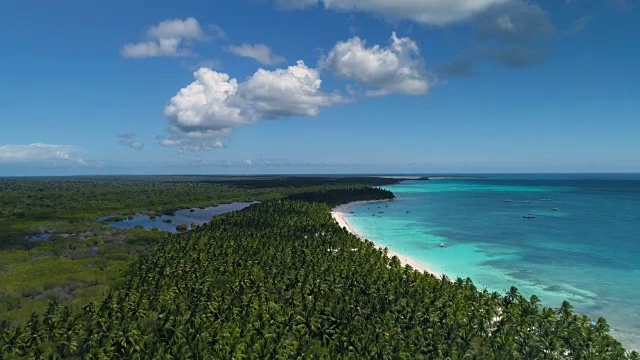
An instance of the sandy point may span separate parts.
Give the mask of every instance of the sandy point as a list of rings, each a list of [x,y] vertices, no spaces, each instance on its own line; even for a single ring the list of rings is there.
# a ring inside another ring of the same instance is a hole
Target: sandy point
[[[359,201],[338,206],[332,210],[331,214],[339,226],[347,229],[351,233],[363,240],[365,240],[364,236],[348,222],[347,215],[349,213],[350,209],[357,205],[368,203],[383,202],[381,201]],[[432,270],[427,266],[401,254],[396,253],[389,249],[388,250],[388,255],[390,258],[397,257],[403,265],[408,265],[421,272],[427,272],[437,277],[441,278],[442,274]],[[373,242],[375,246],[375,242],[368,238],[368,240]],[[376,245],[380,249],[384,248]]]

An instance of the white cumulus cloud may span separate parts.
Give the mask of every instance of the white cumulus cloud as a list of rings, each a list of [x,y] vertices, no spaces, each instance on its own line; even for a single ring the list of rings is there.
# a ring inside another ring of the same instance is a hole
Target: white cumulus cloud
[[[180,140],[170,139],[161,139],[159,142],[160,145],[167,147],[172,147],[180,145],[181,141]]]
[[[286,69],[279,69],[272,71],[260,69],[241,86],[241,98],[262,117],[271,118],[293,116],[316,116],[319,112],[319,107],[332,105],[342,102],[342,97],[337,94],[326,94],[320,90],[322,82],[319,72],[315,69],[310,68],[302,61],[298,61],[296,65],[290,66]]]
[[[277,65],[286,62],[286,59],[283,57],[274,53],[271,48],[263,44],[245,44],[247,43],[237,46],[232,46],[234,45],[228,47],[228,51],[238,56],[251,58],[257,61],[262,64],[270,66]]]
[[[78,164],[84,164],[84,160],[74,155],[81,150],[74,146],[66,145],[61,145],[38,143],[23,145],[12,145],[10,144],[0,145],[0,163],[35,163],[42,162],[63,161],[74,162]]]
[[[338,42],[322,62],[324,67],[340,78],[350,79],[362,84],[376,88],[368,93],[372,95],[382,95],[392,93],[401,93],[415,95],[427,93],[429,87],[427,75],[424,69],[424,63],[418,45],[410,38],[399,38],[394,31],[389,47],[384,47],[377,45],[368,47],[366,41],[358,37],[354,37],[346,41]]]
[[[261,119],[296,116],[316,116],[319,112],[320,107],[341,103],[344,99],[338,94],[328,94],[321,91],[322,80],[318,71],[307,66],[300,60],[296,65],[283,69],[270,70],[260,69],[244,82],[240,83],[225,73],[218,72],[208,68],[201,68],[194,73],[194,81],[179,91],[170,101],[164,111],[171,124],[169,138],[159,141],[162,146],[176,146],[187,151],[210,150],[224,146],[222,139],[229,136],[234,128],[245,124],[249,124]]]
[[[191,54],[190,47],[195,41],[203,41],[210,37],[216,37],[223,33],[219,27],[212,27],[210,36],[203,30],[199,22],[193,16],[186,19],[172,19],[163,21],[147,30],[145,36],[146,40],[136,43],[130,43],[126,44],[121,48],[120,52],[123,57],[137,59],[151,57],[174,57],[187,56]]]
[[[428,25],[442,25],[465,20],[485,10],[492,5],[506,2],[510,0],[319,0],[315,1],[309,0],[300,1],[288,0],[276,0],[277,6],[282,8],[297,9],[322,3],[326,9],[340,11],[354,11],[370,13],[383,16],[392,19],[405,19]]]
[[[254,121],[255,117],[246,107],[243,101],[237,96],[238,88],[238,82],[227,74],[214,71],[208,68],[201,68],[194,73],[195,81],[179,91],[165,108],[165,114],[170,120],[174,126],[186,132],[213,130],[223,130]]]
[[[190,17],[184,20],[178,19],[166,20],[161,22],[157,25],[151,27],[147,32],[147,36],[151,38],[158,39],[178,38],[181,39],[200,39],[205,35],[199,23],[195,18]]]
[[[122,56],[126,58],[135,58],[158,57],[175,57],[188,55],[188,50],[184,49],[179,49],[181,39],[159,39],[155,41],[148,41],[124,45],[121,51]]]

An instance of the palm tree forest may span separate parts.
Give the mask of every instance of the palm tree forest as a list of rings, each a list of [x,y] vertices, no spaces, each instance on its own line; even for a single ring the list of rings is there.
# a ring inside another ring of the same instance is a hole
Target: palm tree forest
[[[62,299],[49,299],[43,310],[34,312],[23,320],[4,320],[0,325],[0,359],[604,359],[639,359],[638,353],[628,352],[610,335],[608,323],[602,318],[595,321],[575,313],[566,301],[554,308],[541,306],[538,297],[524,298],[515,287],[503,294],[478,289],[470,279],[450,279],[416,271],[367,241],[363,241],[337,224],[330,214],[332,207],[352,201],[394,199],[394,194],[379,187],[390,180],[267,179],[216,180],[204,185],[196,178],[198,194],[211,190],[262,201],[243,210],[224,214],[190,231],[163,236],[128,261],[119,276],[100,296],[84,303],[69,303]],[[179,206],[204,204],[203,198],[180,201]],[[88,206],[80,211],[91,216],[99,214]],[[89,199],[93,193],[82,186],[68,194],[86,191]],[[4,206],[4,225],[11,216]],[[38,201],[46,198],[48,184]],[[110,212],[119,209],[115,199]],[[126,209],[140,211],[132,203]],[[172,203],[168,199],[157,210]]]

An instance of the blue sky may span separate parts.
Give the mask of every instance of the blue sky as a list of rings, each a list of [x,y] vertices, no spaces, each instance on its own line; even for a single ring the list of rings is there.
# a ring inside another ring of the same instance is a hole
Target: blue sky
[[[0,48],[0,175],[135,174],[192,174],[438,172],[640,172],[640,105],[637,88],[640,77],[640,20],[637,3],[630,0],[578,0],[533,2],[521,0],[287,0],[155,1],[153,8],[140,2],[122,1],[99,2],[60,1],[53,7],[48,0],[2,2],[0,6]]]

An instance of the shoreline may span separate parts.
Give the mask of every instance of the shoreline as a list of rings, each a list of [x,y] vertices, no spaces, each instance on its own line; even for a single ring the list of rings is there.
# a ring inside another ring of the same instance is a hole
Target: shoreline
[[[381,247],[375,244],[375,241],[368,239],[348,222],[347,214],[353,206],[364,204],[390,201],[388,200],[373,200],[371,201],[357,201],[341,205],[332,209],[331,214],[334,220],[342,227],[347,229],[348,231],[362,240],[368,240],[374,243],[374,246],[379,249],[383,249],[385,247]],[[438,278],[442,278],[442,274],[431,269],[427,266],[408,257],[395,252],[388,248],[388,257],[390,258],[397,257],[403,266],[407,265],[420,272],[426,272]]]
[[[624,346],[627,351],[636,351],[640,352],[640,342],[638,342],[638,337],[628,325],[626,327],[621,324],[626,324],[623,319],[618,319],[615,315],[618,313],[614,310],[606,315],[598,312],[590,312],[583,308],[573,310],[576,315],[586,315],[591,319],[595,319],[601,316],[606,318],[610,326],[610,335]],[[345,228],[352,234],[363,240],[371,241],[377,249],[383,249],[376,241],[365,237],[361,232],[348,221],[349,213],[354,206],[365,204],[371,204],[384,202],[392,200],[375,200],[373,201],[363,201],[353,202],[341,205],[332,209],[331,214],[333,218],[340,226]],[[447,274],[431,270],[427,264],[418,262],[411,258],[394,252],[387,248],[389,259],[396,255],[403,266],[408,265],[420,272],[427,272],[440,279]],[[496,292],[500,294],[506,293],[506,289],[500,290],[499,289],[489,290],[486,284],[481,284],[482,286],[476,285],[479,292],[484,288],[491,292]],[[568,295],[563,298],[574,303]],[[533,293],[542,295],[539,290]],[[547,304],[543,303],[543,306],[549,306],[548,301]],[[614,318],[617,322],[611,323]],[[518,285],[512,282],[514,286]],[[451,279],[448,281],[455,281]],[[617,325],[621,326],[619,329]]]

